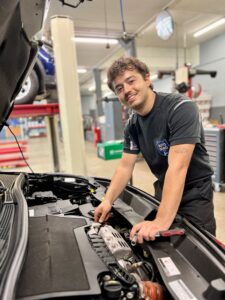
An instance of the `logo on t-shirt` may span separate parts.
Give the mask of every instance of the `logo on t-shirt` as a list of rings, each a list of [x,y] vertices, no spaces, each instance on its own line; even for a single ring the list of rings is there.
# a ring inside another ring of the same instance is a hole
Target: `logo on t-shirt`
[[[130,150],[138,150],[138,148],[136,144],[131,140],[130,143]]]
[[[164,156],[168,156],[169,150],[169,144],[167,140],[165,139],[161,141],[156,141],[155,144],[158,151],[160,155]]]

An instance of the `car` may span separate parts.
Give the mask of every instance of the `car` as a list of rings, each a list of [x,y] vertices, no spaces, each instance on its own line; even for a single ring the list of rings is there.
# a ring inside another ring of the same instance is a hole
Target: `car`
[[[52,102],[57,102],[57,95],[55,73],[55,68],[54,59],[52,51],[52,46],[45,42],[39,42],[37,59],[33,69],[28,76],[23,84],[19,93],[15,99],[15,104],[32,104],[38,97],[38,100],[47,99]]]
[[[93,222],[93,211],[103,197],[106,189],[109,184],[109,180],[100,178],[88,178],[66,174],[44,174],[0,173],[1,205],[1,276],[0,295],[1,299],[42,299],[71,297],[75,299],[215,299],[224,299],[225,287],[224,278],[225,272],[224,267],[225,255],[224,248],[208,233],[192,224],[187,220],[177,216],[169,232],[161,232],[154,242],[147,242],[141,245],[129,240],[129,232],[134,224],[143,220],[153,220],[159,204],[156,199],[132,186],[128,186],[115,203],[112,211],[113,215],[106,223],[102,224]]]
[[[153,197],[129,184],[113,205],[112,216],[103,224],[94,222],[93,216],[94,210],[102,200],[109,183],[108,179],[96,177],[86,177],[70,174],[7,172],[3,170],[0,174],[0,299],[6,300],[17,299],[64,299],[64,298],[97,300],[116,299],[165,299],[186,300],[205,299],[222,300],[225,296],[225,247],[210,234],[179,215],[177,215],[169,231],[160,232],[154,241],[137,244],[135,238],[130,241],[129,234],[132,226],[142,220],[153,220],[160,203]],[[28,1],[35,4],[27,7],[27,1],[11,0],[1,0],[0,20],[0,102],[0,127],[7,126],[7,121],[22,83],[32,68],[38,51],[38,46],[31,38],[40,28],[40,22],[43,18],[47,1]],[[10,61],[12,68],[8,67]]]

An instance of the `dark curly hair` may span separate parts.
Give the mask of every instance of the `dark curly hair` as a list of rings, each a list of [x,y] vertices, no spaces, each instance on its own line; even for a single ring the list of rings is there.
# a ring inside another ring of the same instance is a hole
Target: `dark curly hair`
[[[113,63],[108,70],[107,75],[107,79],[108,79],[107,83],[109,88],[113,91],[114,91],[113,84],[113,82],[117,76],[122,74],[127,70],[135,70],[139,73],[140,73],[145,80],[146,76],[146,75],[150,74],[149,68],[148,68],[146,64],[134,57],[124,57],[124,56],[113,62]]]

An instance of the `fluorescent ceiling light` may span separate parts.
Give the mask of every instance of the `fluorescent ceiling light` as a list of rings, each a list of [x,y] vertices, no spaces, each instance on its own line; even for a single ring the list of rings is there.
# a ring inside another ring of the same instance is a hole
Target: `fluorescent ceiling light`
[[[102,44],[118,44],[118,40],[117,39],[105,38],[96,38],[80,37],[77,37],[73,38],[74,41],[78,43],[85,43]]]
[[[88,72],[87,71],[86,69],[78,68],[77,71],[80,75],[81,74]]]
[[[225,23],[225,18],[222,18],[217,21],[207,26],[193,34],[194,37],[197,37],[211,30],[216,28]]]

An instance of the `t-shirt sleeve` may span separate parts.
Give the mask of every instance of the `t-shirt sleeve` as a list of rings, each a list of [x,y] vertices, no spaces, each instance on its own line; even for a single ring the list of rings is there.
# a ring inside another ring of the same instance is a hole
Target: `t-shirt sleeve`
[[[187,100],[183,100],[174,106],[171,110],[169,117],[170,140],[170,145],[187,144],[193,144],[200,143],[201,139],[201,120],[199,110],[197,106],[193,101]]]
[[[132,126],[130,126],[129,121],[124,130],[124,146],[123,150],[125,153],[138,154],[140,151],[138,140],[135,133],[134,128],[132,131]]]

